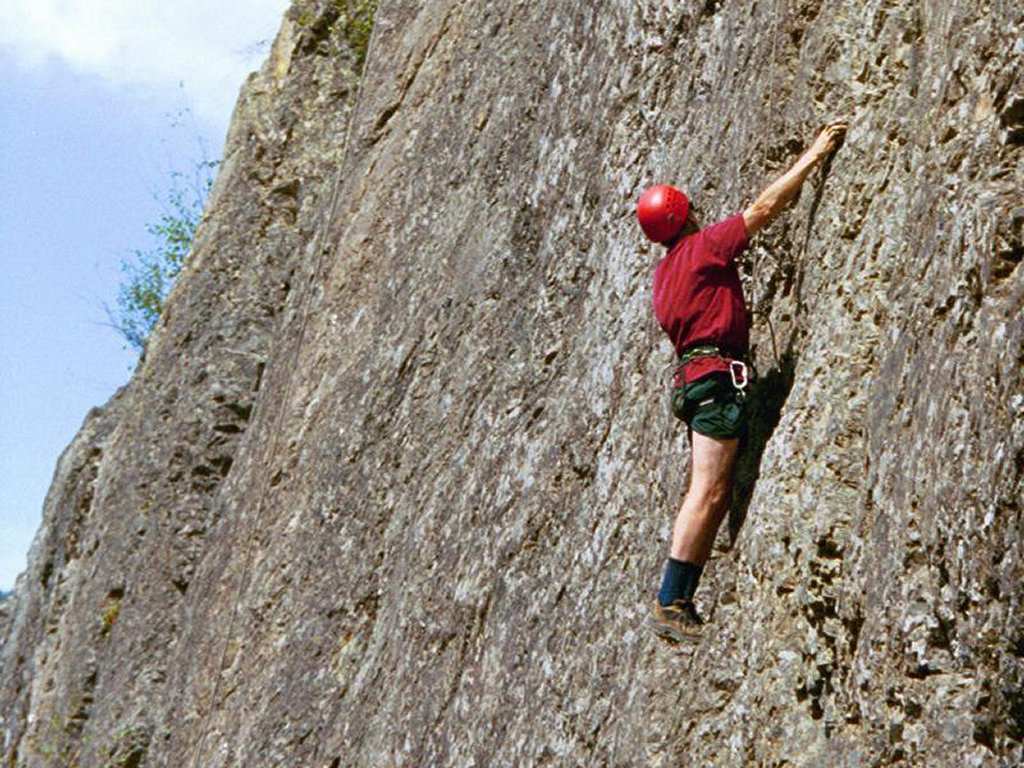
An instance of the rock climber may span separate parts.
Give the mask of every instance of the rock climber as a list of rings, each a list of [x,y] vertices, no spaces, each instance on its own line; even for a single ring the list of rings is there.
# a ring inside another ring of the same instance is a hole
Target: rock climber
[[[842,143],[848,125],[841,120],[827,125],[809,148],[788,171],[767,187],[747,209],[710,226],[701,229],[685,193],[674,187],[660,184],[644,190],[637,204],[637,217],[646,237],[668,249],[654,272],[653,301],[656,318],[673,343],[678,359],[671,400],[673,414],[686,423],[691,448],[690,483],[675,520],[670,552],[649,623],[660,637],[677,643],[699,635],[703,622],[694,605],[694,596],[705,564],[730,501],[735,460],[746,429],[748,410],[746,398],[749,322],[735,258],[748,246],[749,238],[773,220],[798,193],[809,173]]]

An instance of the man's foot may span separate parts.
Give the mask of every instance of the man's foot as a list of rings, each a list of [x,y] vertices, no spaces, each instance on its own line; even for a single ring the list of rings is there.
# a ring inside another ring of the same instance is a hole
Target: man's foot
[[[662,606],[659,601],[655,599],[649,624],[652,630],[661,638],[677,643],[691,641],[700,636],[703,622],[696,610],[693,602],[688,600],[677,600],[667,606]]]

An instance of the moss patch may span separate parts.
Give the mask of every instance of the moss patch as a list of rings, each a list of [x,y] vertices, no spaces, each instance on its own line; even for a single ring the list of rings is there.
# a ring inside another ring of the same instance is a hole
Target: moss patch
[[[108,594],[104,602],[104,606],[101,615],[101,634],[106,637],[118,619],[124,595],[123,590],[115,589]]]
[[[372,33],[378,0],[335,0],[335,6],[338,12],[338,16],[333,28],[340,31],[355,58],[357,70],[361,71],[364,66]]]

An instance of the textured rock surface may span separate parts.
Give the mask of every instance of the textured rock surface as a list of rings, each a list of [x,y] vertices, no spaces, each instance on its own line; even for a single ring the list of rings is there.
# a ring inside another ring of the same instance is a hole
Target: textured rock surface
[[[8,628],[13,611],[13,601],[11,593],[3,593],[0,597],[0,652],[2,654],[3,644],[8,635]]]
[[[6,765],[284,766],[411,765],[1012,765],[1024,758],[1024,627],[1022,596],[1024,205],[1024,13],[1016,5],[877,1],[843,4],[493,3],[382,2],[359,95],[334,2],[293,6],[268,64],[243,90],[221,175],[195,250],[144,363],[127,388],[88,420],[59,463],[28,572],[20,579],[3,656],[0,696]],[[649,280],[657,252],[638,243],[631,202],[651,179],[676,178],[694,194],[706,221],[738,210],[833,116],[853,119],[846,145],[787,215],[757,239],[744,264],[762,380],[752,451],[741,470],[741,492],[701,591],[710,631],[690,652],[669,652],[640,629],[685,477],[686,441],[667,413],[665,368],[672,358],[650,315]]]
[[[291,8],[265,66],[245,84],[233,117],[222,166],[187,269],[177,284],[145,357],[130,383],[103,409],[92,413],[59,464],[27,570],[16,589],[15,625],[5,653],[0,692],[7,765],[134,765],[165,737],[173,694],[166,683],[176,667],[182,623],[187,621],[191,584],[210,529],[218,524],[218,490],[231,468],[263,392],[266,367],[275,350],[275,334],[292,288],[318,239],[313,235],[336,179],[348,122],[349,104],[358,80],[332,3]]]

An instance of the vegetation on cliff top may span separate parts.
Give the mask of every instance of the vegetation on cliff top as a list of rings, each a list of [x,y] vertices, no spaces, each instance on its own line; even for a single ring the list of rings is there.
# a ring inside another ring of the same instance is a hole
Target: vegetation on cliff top
[[[163,210],[159,217],[145,226],[153,244],[147,249],[132,249],[131,256],[121,261],[122,282],[119,286],[115,308],[104,305],[110,326],[116,330],[130,347],[143,354],[149,336],[159,319],[166,299],[191,249],[195,232],[201,218],[219,160],[209,160],[203,140],[197,139],[199,159],[192,162],[191,171],[172,170],[167,191],[153,194]],[[191,109],[184,107],[172,118],[171,128],[179,128],[192,119]],[[193,123],[191,130],[199,134]]]
[[[214,171],[220,162],[207,159],[204,152],[202,159],[196,162],[190,174],[173,170],[169,190],[160,201],[164,209],[159,219],[146,225],[146,231],[153,238],[154,246],[148,249],[133,249],[132,257],[122,261],[123,281],[119,287],[116,308],[105,307],[109,322],[130,347],[143,354],[149,336],[159,319],[166,299],[186,260],[210,190],[214,181]],[[361,71],[366,59],[378,0],[332,0],[330,11],[323,18],[332,37],[339,32],[354,56],[357,71]],[[298,23],[303,26],[313,26],[318,20],[311,7],[299,12]],[[181,117],[190,116],[189,109],[178,112],[174,125],[180,125]]]
[[[338,22],[342,24],[342,32],[356,58],[357,69],[361,71],[365,62],[374,21],[378,0],[335,0],[339,8],[344,6]]]
[[[318,13],[316,2],[300,9],[296,18],[298,24],[303,27],[317,27],[322,24],[331,38],[339,33],[354,57],[356,71],[360,73],[365,62],[373,27],[378,0],[333,0],[326,11]]]

